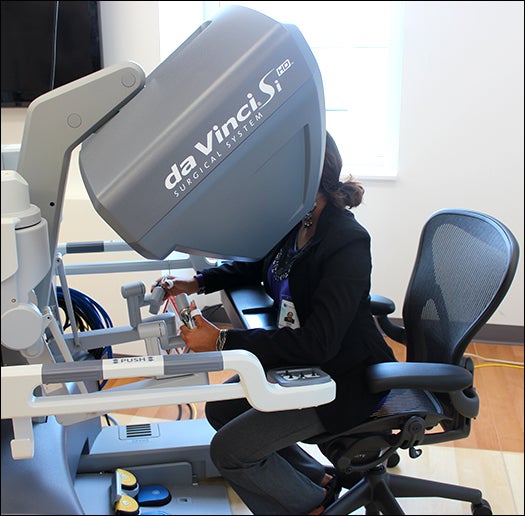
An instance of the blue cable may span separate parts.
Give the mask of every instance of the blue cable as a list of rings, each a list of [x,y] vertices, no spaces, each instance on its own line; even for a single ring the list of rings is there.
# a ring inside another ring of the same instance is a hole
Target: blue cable
[[[78,322],[82,331],[89,329],[99,329],[108,328],[113,326],[112,322],[108,314],[100,304],[85,294],[77,290],[70,288],[69,290],[73,306],[75,312],[75,316],[79,314],[79,318]],[[60,304],[64,309],[65,303],[62,287],[58,285],[57,290],[57,298]],[[71,324],[67,319],[66,328]]]
[[[73,309],[78,330],[81,331],[95,330],[113,327],[111,319],[103,307],[96,301],[85,294],[73,288],[69,288]],[[66,320],[63,327],[64,331],[72,325],[67,314],[63,290],[61,286],[57,286],[57,292],[56,290],[58,304],[66,314]],[[112,358],[112,346],[105,347],[88,351],[94,358],[99,359],[103,357]],[[98,385],[101,390],[108,380],[105,380]]]

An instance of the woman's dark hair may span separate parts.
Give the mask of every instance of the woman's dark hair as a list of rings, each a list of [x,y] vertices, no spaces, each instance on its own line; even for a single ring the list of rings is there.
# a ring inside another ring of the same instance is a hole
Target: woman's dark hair
[[[342,209],[355,207],[361,204],[364,193],[364,187],[350,175],[344,181],[340,181],[340,176],[343,164],[342,159],[337,146],[332,136],[326,131],[326,142],[324,162],[320,186],[319,191],[324,194],[328,202]]]

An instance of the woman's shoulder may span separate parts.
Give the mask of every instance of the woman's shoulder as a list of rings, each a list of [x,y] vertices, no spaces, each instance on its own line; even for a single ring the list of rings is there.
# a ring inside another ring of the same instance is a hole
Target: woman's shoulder
[[[323,222],[321,234],[319,236],[319,250],[325,260],[327,256],[345,256],[344,260],[349,261],[364,259],[368,262],[370,253],[370,247],[371,239],[368,232],[357,220],[352,212],[331,209],[327,212]]]
[[[353,212],[349,209],[340,210],[334,207],[329,207],[326,214],[325,226],[327,231],[339,234],[343,232],[355,238],[362,238],[369,239],[370,237],[368,230],[358,221]]]

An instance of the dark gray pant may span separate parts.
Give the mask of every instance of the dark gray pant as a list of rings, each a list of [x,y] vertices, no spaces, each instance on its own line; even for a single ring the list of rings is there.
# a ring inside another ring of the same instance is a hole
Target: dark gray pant
[[[206,418],[217,431],[210,445],[211,459],[221,474],[229,483],[253,514],[274,515],[295,515],[306,514],[321,504],[324,498],[324,490],[320,485],[325,473],[325,467],[303,450],[297,443],[324,432],[324,427],[313,408],[271,412],[261,412],[251,407],[245,398],[239,399],[211,402],[206,403]],[[228,381],[236,381],[235,377]]]

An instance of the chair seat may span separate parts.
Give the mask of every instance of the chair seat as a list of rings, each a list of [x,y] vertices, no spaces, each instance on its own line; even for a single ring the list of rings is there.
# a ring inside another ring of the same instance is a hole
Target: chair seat
[[[346,431],[336,434],[324,433],[303,441],[308,444],[315,444],[328,459],[342,471],[364,471],[388,458],[398,448],[406,449],[423,443],[426,430],[430,430],[449,418],[445,415],[441,405],[432,393],[423,390],[411,389],[392,389],[381,406],[363,423]]]
[[[319,444],[343,437],[358,437],[376,432],[380,433],[385,432],[389,434],[391,430],[400,429],[413,416],[418,416],[424,419],[427,424],[425,428],[433,428],[443,420],[447,419],[439,402],[430,392],[414,389],[392,389],[382,404],[364,423],[343,432],[336,434],[324,433],[303,441],[310,444]]]
[[[431,392],[414,389],[392,389],[381,406],[369,417],[369,422],[378,421],[381,425],[381,420],[388,417],[391,425],[392,417],[397,418],[402,422],[412,415],[418,415],[426,420],[432,427],[439,423],[443,418],[444,414],[442,406]]]

